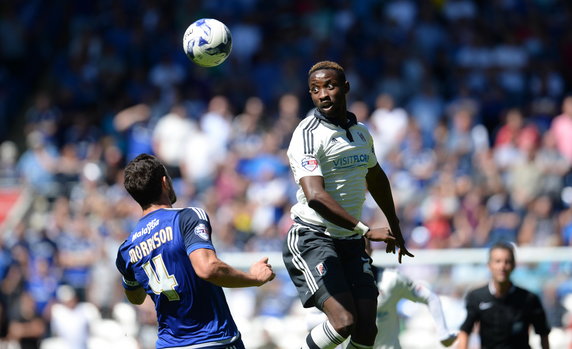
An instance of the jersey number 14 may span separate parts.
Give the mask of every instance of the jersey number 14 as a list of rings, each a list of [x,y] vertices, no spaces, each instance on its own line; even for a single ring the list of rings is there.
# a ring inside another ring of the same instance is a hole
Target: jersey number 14
[[[167,270],[161,254],[160,254],[152,258],[155,269],[151,266],[151,260],[142,265],[142,266],[148,278],[150,287],[154,293],[158,295],[163,294],[167,297],[169,301],[175,301],[180,299],[179,294],[175,290],[175,288],[178,284],[174,275],[170,275]]]

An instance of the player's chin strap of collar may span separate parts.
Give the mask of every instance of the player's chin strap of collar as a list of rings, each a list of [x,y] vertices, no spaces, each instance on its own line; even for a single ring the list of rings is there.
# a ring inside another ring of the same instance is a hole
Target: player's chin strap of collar
[[[342,128],[346,131],[346,135],[350,141],[353,141],[353,137],[350,131],[349,132],[350,127],[357,124],[357,117],[352,113],[348,111],[346,113],[347,121],[345,125],[341,125],[337,120],[333,120],[328,118],[320,112],[318,108],[314,108],[314,116],[319,119],[323,121],[327,122]]]

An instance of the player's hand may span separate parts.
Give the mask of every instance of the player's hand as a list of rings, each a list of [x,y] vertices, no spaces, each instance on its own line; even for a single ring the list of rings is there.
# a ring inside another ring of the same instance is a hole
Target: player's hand
[[[457,333],[449,333],[447,336],[447,337],[441,339],[440,342],[443,346],[448,347],[452,345],[456,340],[458,335]]]
[[[386,253],[395,253],[396,245],[395,239],[394,241],[391,241],[387,242],[386,247]]]
[[[365,235],[365,237],[372,241],[383,241],[389,244],[389,243],[394,241],[395,237],[392,236],[390,231],[388,227],[385,227],[381,228],[373,228],[368,231]]]
[[[254,276],[256,280],[261,284],[257,285],[260,286],[274,279],[275,278],[275,274],[272,269],[272,266],[268,262],[268,257],[265,257],[260,260],[251,266],[250,270],[250,274]]]
[[[408,251],[405,246],[405,242],[401,234],[400,229],[397,234],[390,230],[389,233],[394,239],[387,242],[386,253],[395,253],[397,247],[399,251],[398,254],[398,261],[401,265],[403,255],[405,255],[410,257],[414,257],[414,255]]]
[[[398,261],[401,265],[402,259],[402,257],[405,256],[414,257],[414,255],[407,250],[405,246],[405,244],[403,240],[399,241],[399,239],[397,243],[399,249],[398,256]]]

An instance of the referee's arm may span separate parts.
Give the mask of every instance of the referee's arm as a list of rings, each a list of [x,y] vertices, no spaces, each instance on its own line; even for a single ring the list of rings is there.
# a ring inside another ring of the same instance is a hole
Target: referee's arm
[[[540,338],[541,348],[544,349],[550,349],[549,341],[548,336],[549,335],[541,335]]]
[[[530,304],[533,314],[532,313],[533,324],[535,331],[540,337],[540,343],[542,349],[550,349],[549,340],[549,334],[551,330],[550,326],[548,323],[545,311],[540,300],[537,295],[532,295],[532,303]]]
[[[465,320],[461,326],[457,339],[457,349],[468,349],[469,337],[473,330],[474,325],[478,320],[478,303],[476,299],[474,299],[473,294],[469,293],[466,298],[466,306],[467,314]]]

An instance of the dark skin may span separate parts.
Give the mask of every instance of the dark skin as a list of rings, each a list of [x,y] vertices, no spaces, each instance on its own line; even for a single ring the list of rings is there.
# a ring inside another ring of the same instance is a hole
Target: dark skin
[[[377,300],[354,299],[350,291],[327,298],[323,305],[323,310],[332,325],[340,335],[346,337],[350,335],[355,342],[365,345],[373,345],[377,333],[376,318]],[[383,241],[387,243],[386,252],[396,253],[394,248],[398,247],[398,259],[400,264],[403,255],[414,257],[405,247],[394,205],[388,178],[380,166],[377,164],[369,169],[365,179],[369,191],[378,205],[388,218],[390,228],[371,228],[369,232],[365,234],[366,238],[373,241]],[[344,80],[339,72],[333,69],[323,69],[313,72],[309,77],[309,90],[313,103],[323,115],[341,125],[347,124],[347,107],[346,96],[350,89],[349,82]],[[300,183],[310,207],[327,220],[349,230],[353,230],[358,220],[341,207],[325,189],[323,176],[308,176],[301,178]]]

